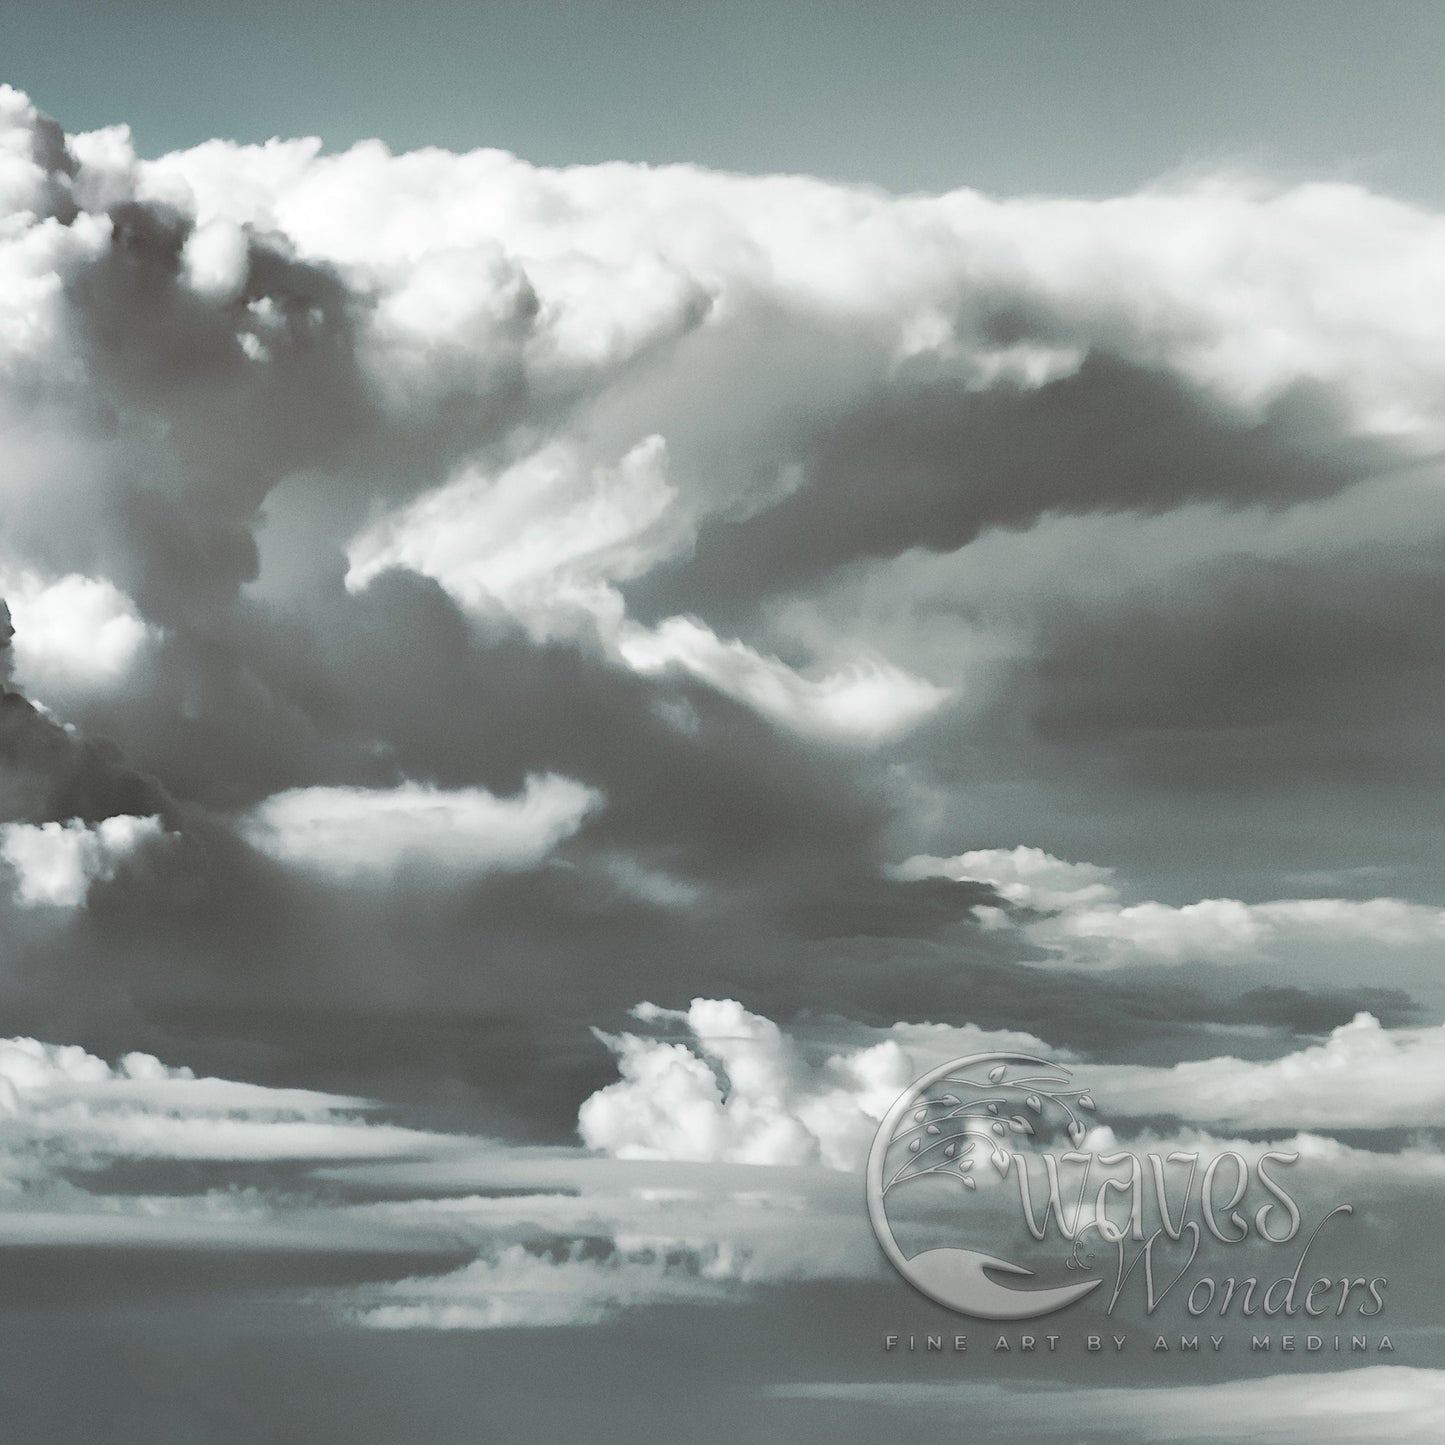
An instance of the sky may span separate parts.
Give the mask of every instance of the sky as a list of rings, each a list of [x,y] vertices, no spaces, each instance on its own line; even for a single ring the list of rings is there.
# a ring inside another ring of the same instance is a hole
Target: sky
[[[426,10],[31,6],[8,20],[0,128],[0,1264],[0,1386],[13,1430],[55,1442],[599,1440],[866,1440],[888,1429],[1035,1441],[1432,1440],[1444,1390],[1438,1250],[1445,1033],[1440,614],[1445,600],[1445,200],[1438,183],[1438,6],[773,6],[430,7]],[[1130,1167],[1173,1283],[1156,1302],[1110,1233],[1124,1190],[1103,1191],[1034,1236],[1022,1191],[1044,1156],[1063,1169]],[[1016,1297],[978,1255],[1051,1285],[1099,1285],[1058,1314],[1006,1327],[946,1306],[961,1278]],[[1339,1310],[1209,1311],[1223,1280],[1306,1275],[1303,1249]],[[886,1339],[963,1332],[969,1351],[911,1352]]]
[[[906,190],[971,186],[1008,195],[1037,191],[1095,196],[1137,187],[1182,168],[1260,167],[1277,176],[1344,176],[1438,204],[1445,197],[1435,138],[1445,121],[1437,58],[1445,38],[1445,18],[1430,0],[1276,0],[1272,3],[1153,4],[1132,0],[796,0],[785,6],[745,0],[723,7],[689,0],[542,0],[526,5],[449,0],[408,8],[345,0],[305,9],[264,0],[198,8],[163,0],[56,0],[55,4],[6,6],[6,71],[44,109],[77,130],[126,121],[145,156],[219,137],[260,142],[273,136],[320,135],[333,148],[378,135],[396,148],[500,146],[543,164],[691,161],[724,170],[800,172]]]

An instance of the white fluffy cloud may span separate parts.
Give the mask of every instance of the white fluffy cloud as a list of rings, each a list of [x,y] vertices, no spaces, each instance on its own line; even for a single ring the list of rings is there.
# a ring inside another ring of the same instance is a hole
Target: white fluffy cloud
[[[530,777],[515,798],[499,797],[481,789],[443,790],[412,782],[387,790],[336,787],[297,789],[271,796],[244,817],[241,830],[256,847],[284,864],[342,880],[410,873],[435,881],[449,881],[532,866],[580,829],[589,814],[603,803],[600,793],[556,774]]]
[[[494,477],[470,470],[352,540],[347,586],[360,589],[385,568],[403,566],[436,579],[462,602],[483,612],[502,608],[537,637],[592,635],[612,657],[645,676],[676,669],[751,707],[786,729],[827,741],[871,743],[907,729],[946,700],[950,692],[879,660],[858,660],[838,669],[801,672],[736,640],[724,640],[695,618],[674,617],[648,628],[628,620],[616,583],[638,576],[689,539],[666,474],[666,445],[656,435],[635,446],[615,466],[587,467],[575,448],[551,445]]]
[[[633,1013],[647,1023],[671,1022],[686,1030],[682,1043],[632,1034],[597,1035],[616,1054],[621,1079],[589,1096],[579,1111],[579,1132],[585,1144],[623,1159],[665,1159],[781,1165],[819,1163],[835,1168],[853,1168],[866,1152],[880,1117],[916,1075],[916,1056],[890,1036],[860,1047],[843,1047],[814,1063],[778,1025],[730,1000],[695,999],[684,1014],[641,1004]],[[1040,1041],[1019,1034],[969,1030],[979,1048],[1036,1048]]]
[[[887,337],[896,356],[932,352],[988,382],[1005,366],[1026,374],[1040,365],[991,335],[969,298],[989,294],[1031,295],[1051,304],[1070,326],[1054,347],[1066,359],[1093,341],[1186,372],[1227,399],[1254,406],[1302,376],[1337,377],[1349,388],[1361,426],[1437,425],[1445,354],[1419,303],[1440,290],[1438,218],[1349,185],[1309,185],[1278,191],[1251,182],[1220,180],[1101,202],[1031,199],[993,200],[970,191],[905,199],[804,178],[719,175],[688,167],[607,166],[545,171],[497,151],[393,155],[374,141],[330,157],[305,140],[246,148],[215,142],[138,167],[140,188],[193,207],[202,225],[223,221],[281,230],[307,255],[347,266],[383,296],[379,343],[460,337],[474,349],[509,311],[494,304],[524,272],[549,323],[546,343],[556,363],[575,366],[624,358],[707,302],[725,312],[753,294],[774,295]]]
[[[16,683],[43,700],[60,700],[112,684],[124,675],[141,649],[157,633],[140,618],[130,600],[107,580],[73,574],[48,582],[23,570],[17,574],[0,574],[0,595],[7,603],[16,632],[13,644]]]
[[[1037,848],[1020,846],[1012,849],[975,849],[948,859],[918,854],[891,870],[895,877],[909,881],[939,876],[957,881],[976,880],[989,882],[1009,902],[1032,909],[1055,910],[1113,901],[1118,893],[1110,881],[1115,870],[1092,864],[1063,861]]]
[[[1385,897],[1363,900],[1334,898],[1284,899],[1251,904],[1223,897],[1176,906],[1153,901],[1125,904],[1112,880],[1114,870],[1091,864],[1066,862],[1034,848],[974,850],[951,858],[916,855],[893,870],[901,878],[945,877],[990,882],[1012,903],[1047,915],[1018,925],[1024,939],[1047,950],[1051,961],[1066,966],[1109,968],[1140,964],[1230,963],[1267,961],[1278,949],[1303,945],[1369,944],[1386,950],[1445,942],[1445,909]],[[998,928],[1007,924],[999,910],[990,910],[985,920]]]
[[[1044,1043],[1036,1051],[1069,1063],[1099,1102],[1101,1119],[1171,1114],[1190,1124],[1265,1129],[1350,1129],[1434,1127],[1445,1114],[1445,1026],[1387,1029],[1372,1015],[1362,1012],[1321,1039],[1272,1058],[1245,1059],[1228,1055],[1192,1059],[1167,1067],[1080,1062]],[[975,1029],[899,1022],[886,1031],[922,1069],[977,1050]]]
[[[576,632],[578,623],[620,614],[622,604],[611,584],[639,575],[674,545],[677,521],[669,512],[676,493],[666,479],[666,447],[656,435],[634,446],[615,466],[589,467],[576,448],[555,443],[493,477],[472,468],[351,541],[348,587],[362,587],[384,568],[403,566],[438,580],[464,602],[484,608],[503,607],[544,637],[553,632]]]
[[[14,871],[16,902],[25,907],[76,908],[84,903],[92,882],[112,880],[123,863],[148,841],[162,836],[163,828],[158,816],[115,815],[91,826],[78,819],[34,825],[15,823],[0,825],[0,857]]]
[[[632,1034],[598,1035],[617,1057],[620,1079],[591,1095],[578,1114],[583,1142],[621,1159],[699,1161],[858,1168],[881,1117],[907,1086],[928,1068],[973,1053],[1009,1050],[1058,1059],[1072,1069],[1098,1101],[1101,1129],[1112,1120],[1173,1114],[1189,1126],[1303,1130],[1433,1127],[1445,1114],[1445,1026],[1390,1030],[1366,1013],[1332,1031],[1326,1039],[1272,1059],[1204,1058],[1166,1067],[1082,1063],[1034,1036],[960,1026],[899,1022],[885,1030],[856,1027],[804,1042],[733,1001],[696,999],[685,1013],[641,1005],[633,1013],[651,1026],[674,1024],[685,1032],[681,1040]],[[1334,1141],[1316,1140],[1327,1152]]]
[[[588,634],[614,663],[649,673],[677,669],[809,737],[868,744],[904,731],[966,688],[946,660],[920,672],[869,641],[818,626],[768,641],[723,636],[682,614],[646,627],[626,617],[617,584],[687,551],[708,517],[742,518],[771,506],[797,486],[799,448],[820,427],[892,387],[951,378],[969,389],[1037,387],[1099,350],[1173,377],[1244,420],[1302,382],[1338,395],[1343,433],[1385,436],[1426,453],[1445,435],[1445,346],[1434,323],[1445,289],[1438,262],[1445,219],[1351,186],[1200,181],[1101,202],[986,197],[970,191],[902,198],[801,177],[725,176],[686,166],[535,167],[499,151],[391,153],[374,141],[328,156],[314,139],[241,146],[218,140],[154,161],[138,160],[123,128],[70,138],[75,174],[39,163],[34,107],[9,88],[0,94],[0,405],[20,537],[62,589],[21,626],[21,647],[68,679],[110,677],[141,641],[143,621],[113,588],[138,570],[110,507],[141,477],[191,503],[242,475],[261,495],[216,506],[229,526],[299,461],[274,455],[275,431],[248,414],[218,419],[227,466],[196,465],[197,427],[180,392],[139,404],[112,396],[117,425],[93,426],[98,379],[70,305],[75,279],[118,253],[110,209],[127,200],[170,209],[178,219],[180,307],[133,341],[138,374],[152,347],[167,369],[182,314],[201,328],[218,366],[244,362],[258,378],[283,365],[287,337],[321,317],[250,293],[250,246],[259,241],[338,286],[377,454],[319,458],[352,477],[368,506],[337,512],[329,542],[348,548],[354,587],[391,565],[431,574],[472,607],[507,609],[535,634]],[[49,409],[28,408],[6,376],[45,387]],[[1037,318],[1022,343],[999,318]],[[227,370],[228,396],[250,398],[249,383]],[[89,553],[102,560],[82,579],[69,572]],[[272,400],[304,384],[288,373]],[[496,416],[491,431],[457,419]]]
[[[1445,1117],[1445,1026],[1389,1030],[1363,1012],[1318,1043],[1276,1059],[1249,1061],[1226,1057],[1182,1061],[1169,1069],[1103,1065],[1090,1071],[1091,1084],[1103,1108],[1123,1113],[1173,1113],[1188,1119],[1256,1127],[1289,1126],[1333,1128],[1434,1127]]]

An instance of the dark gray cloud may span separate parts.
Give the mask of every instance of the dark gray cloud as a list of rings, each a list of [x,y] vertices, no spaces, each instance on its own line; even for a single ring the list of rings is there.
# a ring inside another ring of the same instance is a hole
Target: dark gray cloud
[[[1261,420],[1235,417],[1173,376],[1095,350],[1069,375],[1038,387],[1003,386],[982,392],[955,383],[901,378],[822,430],[800,453],[800,485],[775,506],[741,520],[718,520],[702,527],[693,556],[630,587],[628,597],[645,616],[691,611],[727,626],[740,625],[769,595],[805,589],[834,567],[918,548],[955,552],[990,527],[1024,527],[1045,512],[1162,511],[1201,499],[1278,507],[1340,490],[1382,464],[1386,451],[1346,440],[1343,421],[1327,391],[1301,385],[1271,404]],[[1055,340],[1022,323],[1001,340]]]
[[[159,813],[176,817],[176,806],[159,781],[130,764],[117,744],[108,740],[78,737],[36,709],[21,693],[0,690],[0,815],[4,820],[33,823],[76,818],[93,823],[118,814],[146,815]]]

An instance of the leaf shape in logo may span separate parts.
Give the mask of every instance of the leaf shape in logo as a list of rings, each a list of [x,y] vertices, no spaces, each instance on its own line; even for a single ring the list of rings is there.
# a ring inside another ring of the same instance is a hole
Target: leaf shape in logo
[[[977,1188],[975,1179],[967,1175],[960,1176],[962,1185],[971,1191]]]
[[[922,1122],[927,1116],[927,1105],[915,1111],[914,1117],[915,1121]]]
[[[909,1151],[915,1153],[919,1150],[921,1141],[918,1139],[914,1139],[909,1146]]]
[[[994,1149],[991,1161],[1001,1176],[1006,1175],[1009,1165],[1009,1155],[1001,1149]]]
[[[1041,1112],[1042,1106],[1039,1097],[1035,1094],[1031,1094],[1025,1099],[1026,1106],[1031,1109],[1036,1113]]]
[[[970,1171],[974,1166],[974,1161],[971,1159],[964,1159],[959,1163],[958,1168],[962,1171]]]
[[[1004,1126],[1001,1122],[995,1121],[990,1126],[993,1132],[997,1135],[1003,1135],[1005,1131]]]
[[[988,1077],[989,1081],[995,1083],[999,1081],[1005,1076],[1005,1065],[999,1065],[990,1071]]]
[[[946,1158],[953,1158],[956,1152],[956,1144],[950,1142],[943,1151]]]
[[[939,1102],[945,1104],[956,1105],[961,1102],[957,1096],[950,1094],[940,1096]]]
[[[998,1110],[998,1105],[994,1103],[990,1103],[986,1106],[989,1114],[997,1114]]]
[[[940,1127],[936,1124],[930,1123],[927,1127],[927,1134],[936,1136],[941,1133]]]
[[[1071,1140],[1076,1147],[1081,1144],[1085,1136],[1086,1130],[1083,1124],[1076,1121],[1070,1123],[1068,1127],[1068,1133]]]
[[[1021,1115],[1013,1115],[1009,1121],[1009,1128],[1017,1133],[1032,1135],[1034,1131],[1033,1127],[1027,1118]]]
[[[1090,1094],[1084,1092],[1078,1099],[1079,1106],[1088,1110],[1092,1110],[1096,1107],[1095,1102]]]

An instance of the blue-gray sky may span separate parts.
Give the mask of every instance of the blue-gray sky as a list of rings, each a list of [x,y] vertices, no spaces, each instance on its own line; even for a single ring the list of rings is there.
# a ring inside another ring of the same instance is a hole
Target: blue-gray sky
[[[1096,194],[1127,189],[1179,167],[1245,164],[1281,173],[1354,177],[1406,195],[1445,196],[1437,139],[1445,129],[1445,8],[1426,0],[1152,3],[1148,0],[742,0],[727,4],[656,0],[537,1],[451,0],[408,6],[350,0],[305,7],[269,0],[198,6],[175,0],[57,0],[41,6],[7,0],[4,28],[5,74],[72,130],[128,121],[143,155],[221,137],[320,134],[332,148],[377,135],[396,148],[502,146],[538,163],[676,159],[747,171],[799,171],[911,190],[971,185],[990,190]]]

